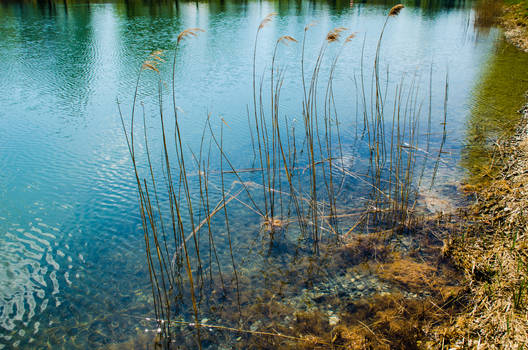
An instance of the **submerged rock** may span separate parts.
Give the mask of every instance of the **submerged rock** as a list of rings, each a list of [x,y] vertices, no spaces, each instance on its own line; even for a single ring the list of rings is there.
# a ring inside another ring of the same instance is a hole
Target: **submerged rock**
[[[329,324],[330,326],[334,326],[338,324],[340,322],[340,318],[338,317],[339,316],[333,315],[329,317]]]
[[[440,213],[445,214],[454,211],[455,207],[450,198],[446,196],[435,190],[422,190],[418,199],[419,202],[422,202],[425,207],[429,212],[434,213]]]

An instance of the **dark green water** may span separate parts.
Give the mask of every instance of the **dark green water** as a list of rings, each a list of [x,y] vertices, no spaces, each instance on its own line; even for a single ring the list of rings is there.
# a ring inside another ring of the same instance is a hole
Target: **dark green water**
[[[344,152],[353,166],[366,156],[352,144],[358,128],[354,78],[359,76],[362,46],[365,40],[365,62],[373,62],[377,39],[390,4],[383,2],[231,2],[135,2],[63,3],[52,4],[0,2],[0,14],[0,132],[0,349],[87,349],[123,342],[155,326],[144,319],[152,314],[150,285],[144,260],[144,244],[131,163],[117,111],[116,98],[128,117],[136,79],[142,62],[152,50],[172,50],[179,31],[192,26],[206,30],[197,39],[185,44],[178,57],[177,102],[182,111],[181,127],[185,144],[196,149],[208,113],[225,120],[225,148],[236,167],[247,167],[252,154],[246,110],[252,99],[251,80],[254,34],[263,16],[276,11],[278,16],[261,34],[258,61],[259,72],[268,69],[275,39],[285,34],[301,39],[306,24],[316,20],[306,44],[307,65],[311,65],[328,30],[341,26],[359,34],[341,54],[333,90],[342,125]],[[466,139],[466,126],[476,103],[472,97],[487,71],[481,68],[494,57],[499,33],[494,29],[483,36],[474,31],[471,4],[461,1],[408,2],[405,10],[387,27],[382,48],[382,71],[389,69],[393,81],[415,76],[427,92],[429,69],[433,66],[432,143],[440,143],[445,75],[449,71],[448,137],[437,183],[455,184],[466,172],[457,165]],[[280,108],[294,120],[299,114],[299,44],[281,48],[279,61],[287,67]],[[235,254],[242,259],[254,250],[254,238],[244,232],[259,232],[259,218],[248,214],[240,205],[232,208],[241,218],[233,227]],[[156,79],[150,74],[141,82],[139,100],[144,103],[148,121],[156,116]],[[277,279],[276,265],[285,264],[264,258],[256,268],[255,260],[244,269],[260,272],[263,280]],[[218,232],[223,265],[229,265],[224,233]],[[350,206],[359,206],[354,183],[347,186]],[[170,64],[161,65],[162,76],[169,79]],[[323,65],[322,74],[328,73],[328,65]],[[512,51],[512,59],[523,57]],[[257,277],[254,286],[263,284]]]
[[[482,67],[482,74],[474,89],[473,106],[467,129],[467,146],[463,153],[462,165],[468,170],[471,181],[478,183],[485,182],[491,178],[496,170],[489,160],[493,158],[493,146],[496,141],[510,137],[515,130],[520,115],[518,111],[526,99],[526,92],[528,88],[528,72],[525,68],[528,64],[528,54],[519,54],[518,50],[504,42],[499,42],[489,60]]]

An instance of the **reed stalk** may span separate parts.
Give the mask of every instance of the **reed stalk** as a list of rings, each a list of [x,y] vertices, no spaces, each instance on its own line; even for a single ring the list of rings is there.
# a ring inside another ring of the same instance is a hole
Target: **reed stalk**
[[[260,33],[271,21],[275,14],[266,15],[257,29],[254,40],[251,82],[253,106],[247,106],[247,120],[252,152],[249,168],[237,169],[224,144],[228,138],[223,118],[218,128],[214,125],[210,114],[205,121],[197,154],[185,145],[176,98],[177,58],[182,40],[196,36],[202,30],[191,28],[180,33],[173,53],[171,90],[172,110],[167,116],[164,108],[162,79],[158,66],[162,61],[160,52],[153,53],[141,68],[136,84],[129,127],[119,109],[122,125],[133,166],[138,193],[138,202],[145,243],[146,258],[156,319],[168,321],[159,323],[163,337],[170,341],[178,336],[170,325],[181,322],[176,318],[192,314],[197,347],[201,348],[203,331],[200,317],[211,312],[202,306],[202,297],[220,285],[224,298],[209,298],[208,303],[222,303],[231,295],[236,296],[237,321],[242,325],[246,307],[242,293],[247,292],[242,271],[246,270],[237,245],[247,232],[239,232],[230,207],[234,203],[247,213],[254,213],[261,219],[259,234],[269,241],[268,255],[276,254],[272,247],[281,240],[296,240],[299,246],[310,250],[314,259],[319,255],[322,242],[339,243],[356,230],[394,232],[409,226],[412,220],[419,188],[427,164],[417,162],[420,149],[420,121],[423,104],[420,100],[419,75],[415,74],[408,82],[403,76],[391,91],[389,68],[382,74],[381,64],[383,36],[391,18],[398,14],[404,6],[398,5],[392,8],[384,22],[376,46],[370,88],[364,73],[365,38],[361,52],[361,70],[359,80],[354,75],[356,123],[354,146],[368,148],[369,158],[365,171],[352,169],[345,164],[345,154],[350,145],[342,139],[334,83],[343,51],[356,34],[346,35],[340,47],[332,48],[344,36],[345,28],[338,27],[328,32],[315,55],[311,67],[307,63],[306,43],[311,24],[306,26],[302,40],[300,62],[302,94],[299,101],[301,119],[299,125],[281,110],[281,95],[287,77],[281,45],[298,43],[296,39],[287,35],[280,36],[273,47],[268,71],[256,72]],[[152,143],[143,107],[143,136],[146,176],[142,174],[136,149],[135,116],[140,78],[145,70],[154,71],[158,76],[159,134],[163,176],[159,175],[152,157]],[[367,208],[360,211],[342,205],[347,179],[353,178],[358,188],[370,192]],[[448,85],[446,76],[443,136],[434,169],[431,186],[435,180],[446,137]],[[425,154],[429,155],[432,113],[432,67],[430,76]],[[219,248],[215,238],[219,229],[226,233],[225,252]],[[188,166],[196,168],[196,178]],[[218,220],[223,220],[223,228],[219,227]]]

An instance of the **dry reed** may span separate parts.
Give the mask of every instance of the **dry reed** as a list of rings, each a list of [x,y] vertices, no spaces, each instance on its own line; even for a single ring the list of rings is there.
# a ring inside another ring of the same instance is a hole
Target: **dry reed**
[[[357,95],[363,104],[363,132],[370,156],[368,174],[356,174],[346,166],[334,92],[334,82],[340,57],[345,47],[355,38],[357,33],[350,33],[331,57],[329,47],[336,44],[347,29],[342,27],[331,29],[323,39],[312,66],[307,68],[305,46],[313,22],[305,27],[301,50],[302,122],[300,127],[282,114],[280,101],[287,68],[281,62],[280,43],[291,44],[299,42],[290,35],[280,36],[275,42],[269,70],[256,74],[260,32],[270,23],[276,14],[270,14],[261,21],[255,35],[252,68],[253,107],[248,107],[248,119],[254,163],[249,169],[237,169],[224,148],[224,127],[229,124],[221,117],[219,134],[209,115],[203,130],[198,153],[190,152],[197,171],[197,184],[192,183],[180,126],[176,98],[176,53],[182,40],[195,36],[204,31],[196,27],[185,30],[178,34],[172,67],[172,115],[165,116],[162,95],[163,86],[159,67],[164,61],[161,51],[154,51],[143,64],[137,80],[129,128],[120,112],[123,127],[134,169],[155,313],[163,337],[169,341],[177,336],[169,325],[179,322],[174,319],[188,312],[193,316],[197,345],[201,348],[201,328],[213,326],[200,324],[201,313],[206,313],[200,303],[202,292],[209,281],[209,291],[219,282],[225,297],[233,285],[239,322],[243,322],[244,304],[239,270],[242,263],[235,252],[234,237],[228,205],[237,203],[261,218],[260,232],[269,240],[269,255],[275,242],[293,234],[299,243],[310,247],[313,256],[320,255],[320,243],[325,239],[337,243],[349,238],[360,228],[368,230],[375,226],[385,232],[394,232],[410,222],[416,194],[417,151],[419,147],[419,122],[421,106],[418,101],[418,79],[413,78],[408,88],[402,80],[395,88],[391,120],[386,120],[388,81],[383,87],[380,64],[382,38],[389,18],[398,15],[404,5],[397,5],[390,10],[379,36],[372,75],[372,89],[369,96],[365,87],[362,52],[361,63],[361,88]],[[163,176],[159,177],[151,159],[146,121],[143,117],[144,140],[148,169],[147,176],[143,177],[138,164],[134,127],[136,99],[142,71],[152,71],[158,75],[159,126],[160,130]],[[372,191],[365,210],[356,212],[340,205],[346,180],[351,177]],[[229,263],[228,273],[217,249],[218,220],[222,221],[225,229]],[[434,170],[436,174],[446,136],[447,108],[444,119],[444,135]],[[221,168],[216,174],[211,170],[211,159]],[[203,242],[199,232],[207,229],[207,241]],[[244,332],[240,328],[222,327],[227,330]],[[214,196],[219,202],[213,207],[209,204]],[[429,111],[428,133],[430,133],[431,116]],[[421,169],[420,182],[423,175],[425,163]],[[219,185],[210,179],[215,175]],[[207,257],[202,259],[204,245]],[[430,150],[428,137],[426,150]],[[326,61],[329,65],[324,75]],[[447,106],[447,82],[445,104]]]

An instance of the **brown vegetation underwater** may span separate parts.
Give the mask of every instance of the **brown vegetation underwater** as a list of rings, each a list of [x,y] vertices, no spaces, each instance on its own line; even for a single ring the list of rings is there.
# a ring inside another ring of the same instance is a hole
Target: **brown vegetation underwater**
[[[475,187],[466,187],[477,199],[475,203],[457,213],[433,215],[417,219],[405,217],[406,225],[370,234],[347,232],[345,241],[339,246],[317,246],[317,255],[326,257],[324,269],[345,271],[348,279],[358,274],[371,276],[393,287],[390,292],[378,292],[359,299],[346,295],[320,296],[335,312],[326,315],[319,310],[299,310],[276,299],[274,295],[263,295],[259,302],[250,302],[240,290],[250,288],[252,281],[235,272],[231,282],[225,281],[225,300],[234,304],[216,312],[227,325],[215,324],[199,318],[193,289],[191,293],[195,319],[193,323],[174,320],[168,329],[170,344],[158,336],[156,349],[197,348],[193,334],[197,332],[200,345],[227,343],[238,349],[519,349],[528,344],[528,268],[526,212],[528,189],[528,128],[521,128],[513,140],[497,143],[495,163],[504,167],[488,183]],[[265,215],[262,227],[271,235],[282,228],[283,222],[272,215]],[[293,276],[301,275],[315,266],[309,257],[298,262],[294,270],[288,272]],[[170,305],[158,288],[160,314],[171,312]],[[263,188],[274,180],[275,170],[270,171],[268,158],[268,174],[263,169]],[[191,263],[185,250],[187,273],[191,290],[193,285]],[[269,185],[263,197],[273,204],[276,191]],[[328,43],[338,39],[339,30],[328,33]],[[397,5],[388,13],[394,17],[403,8]],[[169,265],[158,249],[160,266]],[[263,125],[255,108],[256,126]],[[225,210],[226,196],[222,187],[224,203],[218,210]],[[156,71],[156,61],[145,67]],[[314,208],[313,222],[320,218]],[[269,15],[262,23],[260,29],[271,19]],[[185,35],[196,35],[190,29]],[[263,138],[264,150],[268,141]],[[412,228],[412,235],[404,231]],[[288,182],[292,183],[287,168]],[[528,122],[526,109],[524,123]],[[184,249],[187,240],[182,238]],[[320,237],[315,233],[315,242]],[[316,200],[314,188],[312,197]]]
[[[297,339],[282,339],[273,335],[252,337],[249,341],[250,348],[269,349],[295,348],[304,349],[521,349],[528,345],[528,205],[528,104],[522,111],[524,115],[515,137],[496,143],[494,165],[501,169],[479,186],[466,186],[465,190],[475,195],[475,202],[454,215],[438,215],[423,219],[414,229],[413,235],[407,243],[403,243],[407,238],[387,233],[351,236],[347,244],[332,252],[334,264],[353,270],[361,269],[400,289],[401,293],[379,293],[359,300],[335,299],[330,301],[339,311],[337,325],[327,315],[307,312],[300,313],[270,301],[269,310],[274,310],[267,331],[296,335]],[[293,321],[285,327],[279,320],[293,314]]]

